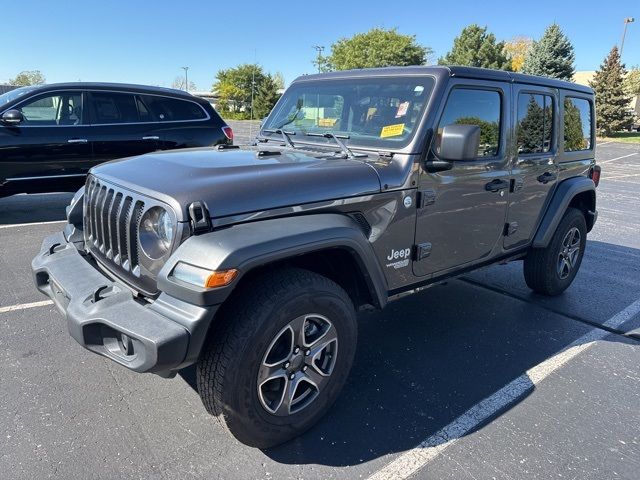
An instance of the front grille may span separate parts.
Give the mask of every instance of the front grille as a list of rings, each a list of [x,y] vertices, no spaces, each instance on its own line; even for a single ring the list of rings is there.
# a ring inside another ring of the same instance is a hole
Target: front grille
[[[101,259],[116,265],[123,270],[137,277],[140,276],[138,237],[139,221],[144,209],[145,202],[137,196],[105,183],[94,177],[90,176],[85,187],[84,223],[85,227],[85,240],[87,248]]]

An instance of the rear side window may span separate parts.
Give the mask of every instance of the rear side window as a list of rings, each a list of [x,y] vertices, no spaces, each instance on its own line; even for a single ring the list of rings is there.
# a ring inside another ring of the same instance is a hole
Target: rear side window
[[[565,152],[587,150],[592,148],[593,143],[592,134],[592,106],[590,101],[586,99],[573,97],[566,97],[564,101],[564,148]]]
[[[94,124],[101,124],[130,123],[135,123],[140,121],[134,95],[123,93],[101,92],[94,92],[91,94],[94,117]]]
[[[142,95],[141,98],[156,121],[164,122],[169,121],[180,121],[199,120],[206,119],[207,115],[202,107],[198,104],[194,102],[165,97],[150,95]]]
[[[517,145],[519,154],[532,154],[549,152],[552,147],[553,103],[552,97],[547,95],[527,93],[520,93],[518,97],[518,104]]]
[[[450,94],[439,124],[436,153],[439,153],[439,141],[443,128],[448,125],[457,124],[476,125],[480,127],[480,144],[477,157],[493,157],[498,154],[500,139],[501,111],[501,96],[499,92],[490,90],[455,88]]]

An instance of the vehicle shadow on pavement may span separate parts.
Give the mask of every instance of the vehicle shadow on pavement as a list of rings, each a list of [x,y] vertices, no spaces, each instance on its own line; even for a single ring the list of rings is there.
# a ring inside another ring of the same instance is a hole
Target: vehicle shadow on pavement
[[[358,347],[355,363],[348,382],[334,406],[320,422],[305,434],[283,445],[263,451],[273,460],[285,464],[316,464],[334,466],[350,466],[373,460],[385,455],[409,450],[453,421],[472,407],[591,330],[591,326],[568,318],[535,303],[522,301],[465,281],[455,280],[392,303],[382,312],[361,314]],[[195,370],[191,368],[180,373],[195,390]],[[533,391],[532,387],[507,409],[526,398]],[[522,284],[521,263],[515,262],[511,268],[517,269]],[[613,307],[619,310],[627,306],[628,302]],[[606,339],[617,342],[620,337],[613,336]],[[589,259],[582,268],[589,271]]]
[[[63,192],[59,193],[35,194],[19,194],[8,197],[0,198],[0,225],[4,225],[56,221],[61,221],[66,219],[66,208],[69,204],[74,194],[73,192]]]

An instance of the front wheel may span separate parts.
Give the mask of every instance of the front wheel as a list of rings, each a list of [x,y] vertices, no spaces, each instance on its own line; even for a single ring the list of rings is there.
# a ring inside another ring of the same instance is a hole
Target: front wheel
[[[197,366],[198,389],[205,407],[239,440],[247,445],[265,448],[282,443],[301,434],[317,422],[335,401],[346,380],[354,358],[357,334],[355,309],[348,295],[339,285],[322,276],[306,270],[289,268],[267,273],[252,280],[242,288],[216,319],[219,324]]]
[[[558,295],[569,287],[576,275],[580,267],[586,244],[586,223],[584,215],[580,210],[573,208],[568,208],[557,228],[547,248],[532,248],[524,260],[524,275],[527,285],[534,291],[545,295],[554,296]]]

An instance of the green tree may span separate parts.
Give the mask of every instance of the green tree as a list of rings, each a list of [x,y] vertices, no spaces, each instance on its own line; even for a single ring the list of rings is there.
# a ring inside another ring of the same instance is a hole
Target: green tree
[[[557,78],[562,80],[571,81],[575,72],[574,64],[575,58],[574,47],[556,23],[552,23],[545,31],[540,40],[534,41],[525,58],[521,73]]]
[[[565,151],[574,151],[586,148],[582,121],[580,111],[573,103],[570,99],[566,98],[564,104],[564,145]]]
[[[216,81],[213,85],[212,90],[219,98],[218,105],[221,110],[226,112],[237,113],[241,112],[241,116],[249,118],[252,98],[260,88],[260,87],[267,77],[261,66],[254,64],[243,64],[236,67],[227,69],[220,70],[216,75]]]
[[[625,92],[623,84],[626,73],[625,66],[620,62],[619,49],[615,45],[601,65],[590,84],[595,91],[598,132],[606,137],[613,132],[625,129],[630,126],[632,119],[630,108],[631,97]]]
[[[46,79],[44,75],[38,69],[33,71],[23,71],[18,74],[15,78],[9,80],[9,84],[17,86],[21,86],[40,85],[45,83]]]
[[[640,67],[636,66],[629,70],[627,74],[624,79],[623,85],[627,94],[631,96],[640,95]]]
[[[268,75],[265,78],[258,89],[255,97],[253,106],[254,112],[254,118],[259,119],[266,117],[269,113],[279,98],[277,81],[274,76]]]
[[[499,124],[496,122],[490,122],[475,116],[470,116],[468,117],[461,117],[456,120],[455,124],[472,125],[476,125],[480,127],[480,156],[492,156],[497,153],[499,142]]]
[[[458,37],[455,38],[453,48],[445,56],[440,58],[438,63],[442,65],[457,65],[507,70],[511,70],[511,61],[504,52],[505,42],[496,42],[496,37],[491,33],[487,33],[487,27],[481,27],[475,23],[464,28]]]
[[[321,71],[354,69],[395,66],[424,65],[432,52],[430,48],[418,44],[414,35],[405,35],[398,33],[396,29],[374,28],[367,32],[357,34],[350,38],[340,39],[331,46],[331,53],[327,56],[320,56],[313,62]]]

